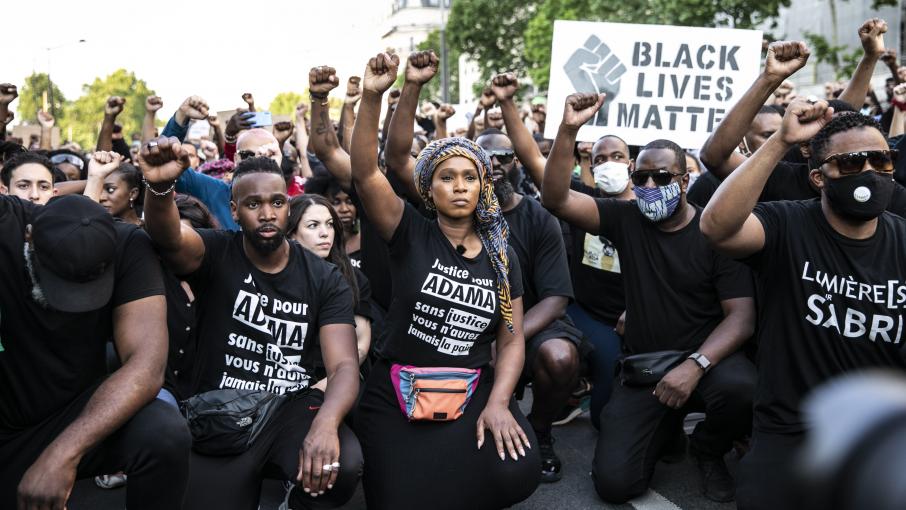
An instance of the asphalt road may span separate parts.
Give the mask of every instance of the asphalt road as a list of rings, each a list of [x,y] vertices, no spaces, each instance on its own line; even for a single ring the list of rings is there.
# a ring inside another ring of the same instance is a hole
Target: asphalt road
[[[650,492],[624,505],[612,505],[603,503],[596,495],[589,475],[596,437],[596,433],[586,413],[568,424],[554,429],[555,449],[564,464],[563,478],[557,483],[541,485],[529,499],[512,508],[520,510],[568,509],[572,510],[593,509],[626,510],[736,510],[735,504],[716,504],[701,496],[697,469],[690,457],[677,464],[658,463]],[[92,480],[85,480],[77,483],[68,507],[69,510],[121,510],[125,508],[125,489],[102,490],[95,487]],[[282,485],[267,480],[263,486],[260,510],[276,510],[282,498]],[[353,499],[343,509],[365,509],[364,498],[360,487]],[[731,472],[735,471],[736,463],[732,452],[727,459]],[[526,411],[530,403],[530,393],[521,405]]]

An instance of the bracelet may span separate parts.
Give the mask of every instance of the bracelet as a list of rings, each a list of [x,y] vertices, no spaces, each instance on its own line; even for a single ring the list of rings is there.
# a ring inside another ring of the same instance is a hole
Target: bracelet
[[[326,106],[329,104],[328,99],[328,94],[318,94],[310,92],[309,95],[311,101],[317,100],[320,102],[320,106]]]
[[[906,103],[893,99],[891,102],[891,104],[901,111],[906,111]]]
[[[227,143],[234,144],[237,142],[238,136],[232,136],[224,134],[224,141]]]
[[[152,183],[149,183],[143,176],[143,183],[150,192],[154,195],[160,197],[168,197],[174,190],[176,185],[176,181],[173,182],[167,190],[163,192],[159,192],[153,188]]]

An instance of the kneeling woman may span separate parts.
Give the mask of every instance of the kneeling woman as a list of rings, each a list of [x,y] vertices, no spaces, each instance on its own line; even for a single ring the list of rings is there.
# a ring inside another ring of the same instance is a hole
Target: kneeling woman
[[[377,124],[382,93],[394,83],[398,60],[384,53],[369,62],[363,83],[364,93],[353,135],[351,156],[353,180],[360,199],[377,232],[390,246],[393,297],[388,315],[386,357],[372,370],[355,420],[365,459],[365,492],[368,508],[451,508],[494,509],[510,506],[530,496],[539,483],[540,463],[532,430],[511,397],[524,362],[521,279],[517,259],[507,244],[507,227],[493,192],[489,160],[480,147],[465,138],[450,138],[431,143],[420,153],[415,172],[416,183],[427,208],[436,212],[436,220],[427,219],[397,197],[377,165]],[[492,342],[496,341],[496,367],[490,367]]]

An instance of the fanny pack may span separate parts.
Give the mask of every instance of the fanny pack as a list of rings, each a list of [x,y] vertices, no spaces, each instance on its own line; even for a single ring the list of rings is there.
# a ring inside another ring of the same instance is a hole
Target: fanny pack
[[[401,410],[410,421],[424,420],[429,421],[450,421],[458,419],[463,413],[478,384],[481,370],[445,367],[429,367],[423,368],[406,365],[393,364],[390,373],[391,381],[396,393]]]
[[[688,357],[689,352],[684,351],[666,350],[632,355],[624,357],[618,364],[621,384],[625,386],[637,387],[654,386],[672,369],[683,362]]]
[[[180,410],[187,420],[193,440],[193,450],[202,454],[216,456],[236,455],[244,452],[250,447],[280,406],[286,401],[286,397],[262,390],[219,389],[202,393],[180,402]]]

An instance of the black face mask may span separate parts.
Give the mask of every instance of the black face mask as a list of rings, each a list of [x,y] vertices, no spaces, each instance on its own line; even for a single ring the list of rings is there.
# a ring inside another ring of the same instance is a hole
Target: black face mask
[[[894,188],[894,181],[891,174],[883,174],[873,171],[867,171],[857,174],[832,179],[825,177],[824,192],[832,209],[840,215],[846,218],[858,221],[868,221],[878,217],[888,207]]]

